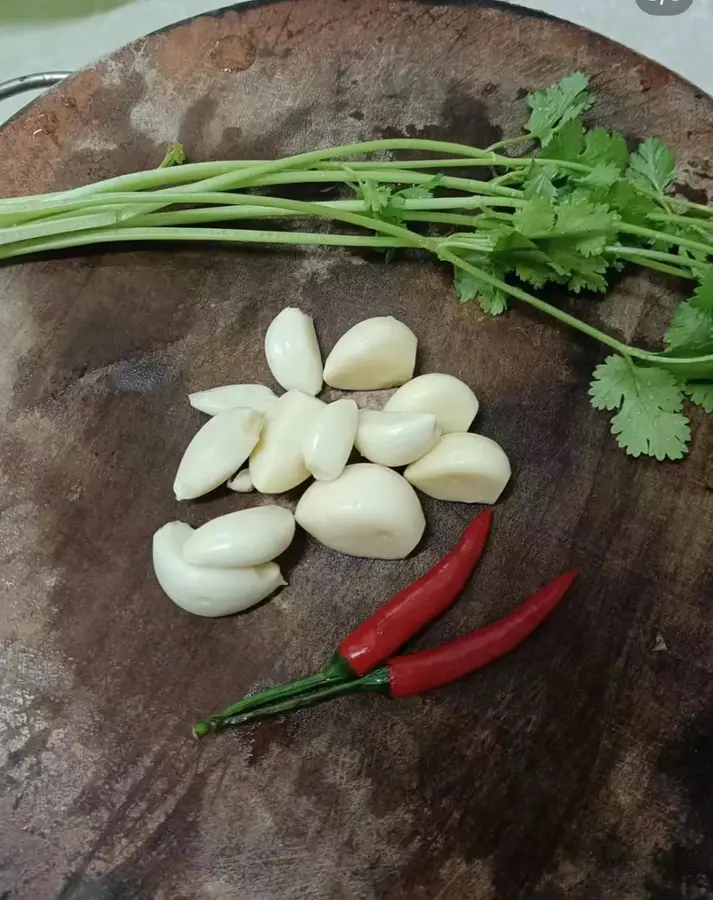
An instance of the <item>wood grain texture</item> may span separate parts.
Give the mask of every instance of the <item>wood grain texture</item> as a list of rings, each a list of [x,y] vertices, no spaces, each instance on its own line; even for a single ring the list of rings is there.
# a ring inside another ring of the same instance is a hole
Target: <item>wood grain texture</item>
[[[69,255],[0,269],[0,556],[0,679],[0,896],[8,900],[461,900],[699,900],[713,896],[713,681],[712,426],[700,422],[689,459],[680,466],[633,460],[616,449],[605,417],[589,408],[585,390],[599,349],[520,309],[495,321],[455,301],[445,268],[403,260],[386,267],[374,256],[331,251],[290,253],[165,247]],[[421,642],[436,643],[502,614],[548,577],[574,564],[583,570],[581,582],[551,623],[511,658],[454,687],[408,703],[356,697],[197,746],[188,735],[193,719],[256,687],[312,671],[376,604],[422,572],[454,541],[473,509],[427,501],[428,537],[404,565],[350,560],[302,540],[287,559],[288,590],[251,613],[221,621],[198,620],[174,608],[154,583],[149,557],[150,534],[164,522],[181,516],[195,524],[254,500],[231,495],[184,507],[172,502],[171,482],[184,445],[202,418],[185,403],[186,391],[254,377],[268,381],[261,336],[272,316],[289,302],[314,315],[324,349],[365,315],[394,314],[409,323],[420,337],[419,371],[449,371],[473,385],[483,401],[479,427],[504,445],[517,465],[514,486],[498,510],[494,538],[477,576],[458,604]],[[182,139],[190,158],[261,157],[381,135],[440,137],[484,145],[521,127],[523,94],[579,67],[594,76],[599,122],[634,138],[655,133],[677,150],[686,189],[706,198],[712,175],[713,105],[690,86],[620,47],[568,25],[492,6],[346,0],[301,0],[206,16],[140,41],[75,77],[33,105],[0,132],[3,194],[57,189],[157,164],[168,141]],[[673,281],[626,276],[611,299],[578,301],[581,314],[643,344],[657,339],[680,287]]]

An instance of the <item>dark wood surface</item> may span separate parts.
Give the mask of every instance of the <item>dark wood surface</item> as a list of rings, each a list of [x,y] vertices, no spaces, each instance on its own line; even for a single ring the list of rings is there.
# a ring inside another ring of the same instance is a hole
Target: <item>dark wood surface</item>
[[[698,900],[713,897],[713,597],[711,421],[699,425],[689,460],[678,466],[628,459],[615,446],[605,417],[589,408],[585,391],[599,349],[519,309],[495,321],[455,301],[446,269],[338,252],[238,252],[227,249],[153,247],[37,261],[0,269],[0,557],[0,773],[0,896],[6,900],[378,900]],[[172,501],[171,483],[183,447],[201,419],[186,403],[187,390],[267,375],[261,337],[273,314],[289,303],[313,313],[324,348],[365,315],[393,313],[420,336],[419,371],[449,371],[474,385],[484,404],[479,427],[502,443],[516,464],[514,487],[499,508],[490,550],[470,588],[421,643],[438,642],[504,613],[544,579],[573,564],[582,568],[582,581],[547,627],[511,658],[452,688],[406,703],[359,697],[198,745],[189,738],[192,720],[257,686],[306,673],[321,664],[342,635],[381,600],[429,566],[456,539],[472,508],[426,501],[429,534],[406,564],[350,560],[299,540],[285,565],[290,585],[279,597],[242,616],[212,622],[183,614],[162,595],[153,578],[148,549],[154,529],[177,516],[196,523],[254,500],[232,496],[183,507]],[[677,149],[686,191],[703,199],[712,181],[713,104],[692,87],[627,50],[566,24],[490,5],[306,0],[256,6],[200,18],[133,44],[36,102],[0,132],[3,195],[55,189],[158,164],[167,141],[181,139],[191,159],[269,156],[372,136],[417,135],[488,144],[523,123],[522,94],[579,67],[594,76],[599,122],[634,137],[657,134]],[[679,285],[627,276],[609,301],[581,300],[581,313],[643,343],[659,337]]]

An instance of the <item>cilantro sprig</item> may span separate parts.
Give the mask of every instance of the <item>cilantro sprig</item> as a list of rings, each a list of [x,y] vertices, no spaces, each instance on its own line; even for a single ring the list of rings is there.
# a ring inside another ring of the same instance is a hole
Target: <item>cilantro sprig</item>
[[[631,455],[679,461],[690,446],[693,419],[713,412],[713,208],[676,195],[678,172],[674,154],[657,138],[646,138],[632,152],[625,136],[589,122],[595,99],[587,75],[578,71],[525,98],[530,112],[521,135],[504,139],[489,149],[422,138],[392,138],[313,150],[280,159],[188,163],[181,145],[173,145],[157,168],[50,195],[0,200],[0,261],[66,248],[131,241],[218,241],[235,244],[350,247],[385,251],[387,258],[401,250],[432,255],[453,266],[455,291],[462,302],[477,302],[488,315],[501,315],[514,303],[525,304],[607,348],[608,358],[596,368],[589,392],[593,407],[610,412],[615,441]],[[632,265],[691,283],[689,299],[675,306],[659,349],[633,346],[593,325],[587,314],[574,315],[564,302],[551,302],[565,292],[594,296],[609,290],[613,275]],[[314,201],[279,196],[281,186],[314,184]],[[325,199],[324,186],[340,192],[337,199]],[[527,147],[524,156],[509,155],[518,144]]]

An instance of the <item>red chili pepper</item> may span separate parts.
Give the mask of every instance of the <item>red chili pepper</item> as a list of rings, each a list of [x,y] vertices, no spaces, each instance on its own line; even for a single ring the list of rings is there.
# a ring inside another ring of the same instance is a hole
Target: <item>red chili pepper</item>
[[[557,606],[578,575],[577,571],[570,571],[551,582],[531,597],[518,609],[503,619],[443,646],[395,658],[361,678],[310,686],[307,690],[289,695],[285,692],[255,708],[238,705],[223,714],[198,722],[193,731],[198,738],[215,730],[244,725],[269,717],[303,709],[332,698],[352,693],[375,692],[398,698],[419,694],[444,686],[468,675],[509,653],[527,638]]]
[[[395,698],[420,694],[451,683],[466,676],[509,653],[527,638],[557,606],[578,575],[578,571],[570,571],[551,582],[531,597],[518,609],[503,619],[445,645],[392,659],[388,661],[390,695]]]
[[[387,602],[345,639],[322,670],[305,678],[244,698],[221,712],[197,724],[195,734],[202,734],[237,716],[268,705],[277,704],[308,692],[354,681],[383,662],[434,618],[443,612],[457,597],[482,555],[492,521],[492,511],[486,510],[474,519],[453,549],[427,573]]]
[[[339,644],[338,654],[354,674],[362,676],[386,659],[431,621],[447,609],[462,590],[483,552],[492,520],[492,512],[486,509],[469,525],[454,548],[428,572],[387,602]]]

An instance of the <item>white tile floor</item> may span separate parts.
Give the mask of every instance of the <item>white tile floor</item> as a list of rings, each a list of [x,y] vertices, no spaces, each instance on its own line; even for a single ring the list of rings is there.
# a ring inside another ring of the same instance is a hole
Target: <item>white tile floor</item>
[[[59,69],[69,70],[80,67],[145,33],[193,15],[226,5],[218,0],[129,0],[106,11],[58,21],[26,20],[16,12],[26,0],[0,0],[0,81],[31,72]],[[694,0],[690,10],[673,18],[663,18],[647,15],[639,9],[635,0],[519,0],[519,5],[544,11],[576,22],[631,46],[682,74],[696,84],[713,93],[713,67],[709,60],[710,37],[713,32],[713,0]],[[22,95],[0,103],[0,122],[27,103],[33,95]]]

